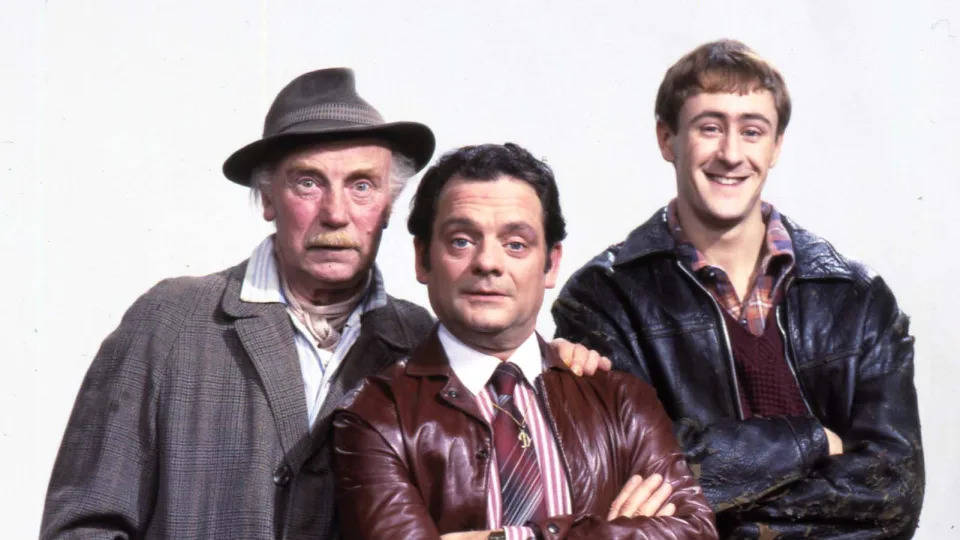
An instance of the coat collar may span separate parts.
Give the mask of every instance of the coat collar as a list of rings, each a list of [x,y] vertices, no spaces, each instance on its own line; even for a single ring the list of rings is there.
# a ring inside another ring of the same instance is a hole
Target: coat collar
[[[406,376],[444,379],[444,384],[437,395],[437,399],[470,416],[480,424],[490,429],[479,408],[477,401],[454,373],[438,336],[438,325],[436,325],[427,340],[422,343],[412,352],[403,371]],[[538,333],[537,337],[540,349],[544,359],[544,370],[562,370],[569,371],[552,350],[542,339]]]
[[[429,338],[422,342],[411,354],[405,369],[407,375],[418,377],[435,377],[433,376],[452,378],[454,374],[442,345],[438,337],[439,322],[431,332]],[[563,363],[550,345],[537,333],[536,335],[543,360],[544,370],[558,370],[569,371],[568,367]]]
[[[365,312],[361,317],[361,326],[372,325],[376,327],[375,336],[393,349],[411,349],[421,340],[422,336],[413,335],[408,325],[391,323],[399,322],[400,317],[395,303],[388,299],[383,305]],[[247,267],[248,261],[244,262],[228,270],[228,282],[226,290],[221,302],[221,306],[225,314],[234,319],[243,319],[257,317],[273,317],[282,312],[287,317],[284,305],[279,303],[246,302],[240,299],[240,293]]]
[[[393,356],[388,350],[410,350],[419,340],[420,336],[413,335],[411,327],[403,322],[393,301],[388,300],[384,306],[365,312],[361,319],[361,335],[351,349],[331,383],[331,389],[314,428],[321,435],[312,437],[308,426],[302,376],[295,346],[294,330],[285,306],[279,302],[273,303],[243,302],[239,297],[248,262],[244,262],[227,272],[227,284],[221,303],[221,309],[230,318],[235,319],[234,324],[239,340],[263,384],[264,392],[270,405],[287,462],[296,471],[324,440],[328,423],[327,418],[342,396],[366,376],[380,371]]]
[[[830,243],[804,229],[782,213],[781,218],[793,244],[795,259],[795,267],[793,273],[796,279],[807,280],[832,279],[854,280],[857,274],[850,262],[838,254]],[[667,225],[667,208],[665,207],[656,212],[650,219],[632,231],[621,245],[618,251],[611,252],[614,266],[624,265],[642,258],[659,254],[674,257],[675,244]]]

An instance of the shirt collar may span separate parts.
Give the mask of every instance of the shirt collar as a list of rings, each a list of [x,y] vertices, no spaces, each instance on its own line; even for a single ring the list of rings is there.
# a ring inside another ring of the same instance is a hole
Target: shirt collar
[[[761,212],[766,228],[763,253],[761,261],[761,270],[765,273],[769,270],[771,261],[779,261],[775,273],[781,278],[793,268],[795,258],[791,239],[784,226],[780,214],[772,204],[765,202],[761,202]],[[680,224],[677,211],[677,199],[672,199],[667,208],[667,225],[676,244],[676,250],[681,259],[695,272],[710,266],[703,254],[689,241]]]
[[[498,358],[476,351],[461,341],[440,323],[438,330],[438,338],[448,358],[451,369],[464,386],[475,396],[479,395],[488,382],[494,371],[501,362]],[[518,366],[530,385],[542,373],[543,365],[537,335],[534,331],[514,352],[508,360]]]
[[[263,240],[254,250],[248,262],[244,278],[241,286],[240,297],[241,301],[256,303],[286,303],[281,290],[278,270],[274,254],[274,247],[273,234]]]
[[[277,303],[288,304],[281,290],[278,267],[274,253],[274,235],[269,235],[254,250],[248,262],[240,293],[240,301],[255,303]],[[375,264],[372,269],[373,274],[365,299],[361,301],[359,310],[355,310],[349,319],[347,324],[352,324],[362,314],[368,311],[382,307],[387,304],[387,296],[382,275]]]

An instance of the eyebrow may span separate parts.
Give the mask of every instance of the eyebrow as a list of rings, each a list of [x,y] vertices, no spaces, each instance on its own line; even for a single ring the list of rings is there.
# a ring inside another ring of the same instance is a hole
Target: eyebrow
[[[288,168],[287,175],[308,174],[325,178],[327,177],[320,169],[303,164],[295,163]],[[348,173],[346,179],[352,179],[360,177],[367,178],[380,178],[377,168],[370,166],[356,169]]]
[[[438,224],[438,230],[445,230],[451,228],[463,227],[464,228],[477,228],[477,223],[469,218],[457,217],[448,218]]]
[[[728,118],[728,115],[714,110],[707,110],[698,114],[691,119],[689,123],[693,123],[703,118],[715,118],[720,120],[724,120]],[[759,113],[743,113],[736,117],[740,120],[751,120],[763,122],[768,126],[772,128],[773,124],[767,117]]]
[[[531,239],[536,239],[536,230],[528,224],[524,222],[512,222],[505,225],[502,232],[513,234],[517,234],[528,237]]]
[[[499,234],[519,234],[534,239],[536,238],[536,230],[526,222],[510,222],[503,226]],[[440,223],[438,229],[443,230],[459,227],[478,229],[479,225],[474,220],[463,217],[452,217]]]

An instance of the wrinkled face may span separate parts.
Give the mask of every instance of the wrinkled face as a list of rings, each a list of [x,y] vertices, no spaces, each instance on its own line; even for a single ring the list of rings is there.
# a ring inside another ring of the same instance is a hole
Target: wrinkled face
[[[682,218],[695,220],[709,229],[729,229],[751,218],[760,218],[760,196],[769,170],[776,164],[783,137],[776,134],[778,118],[772,94],[767,89],[743,95],[735,93],[702,93],[687,99],[679,114],[676,134],[661,122],[656,126],[662,157],[675,165],[678,193],[678,205]]]
[[[294,293],[318,303],[327,303],[349,295],[364,279],[376,256],[382,231],[388,220],[391,204],[390,186],[391,152],[389,148],[375,141],[350,141],[318,144],[289,154],[277,165],[272,181],[262,192],[264,219],[276,223],[275,245],[281,271]]]
[[[443,189],[438,200],[429,250],[430,269],[422,265],[424,245],[416,241],[417,279],[427,285],[431,304],[439,320],[456,336],[468,344],[492,353],[516,349],[534,330],[545,289],[555,286],[561,253],[559,243],[547,252],[545,239],[543,209],[535,191],[528,183],[505,176],[492,181],[476,181],[453,177]],[[550,257],[550,269],[545,270]]]

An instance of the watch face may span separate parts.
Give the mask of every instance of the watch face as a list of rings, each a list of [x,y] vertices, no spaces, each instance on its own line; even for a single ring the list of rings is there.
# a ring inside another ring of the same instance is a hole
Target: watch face
[[[506,536],[505,531],[502,530],[498,531],[494,531],[490,533],[487,538],[489,540],[506,540]]]

